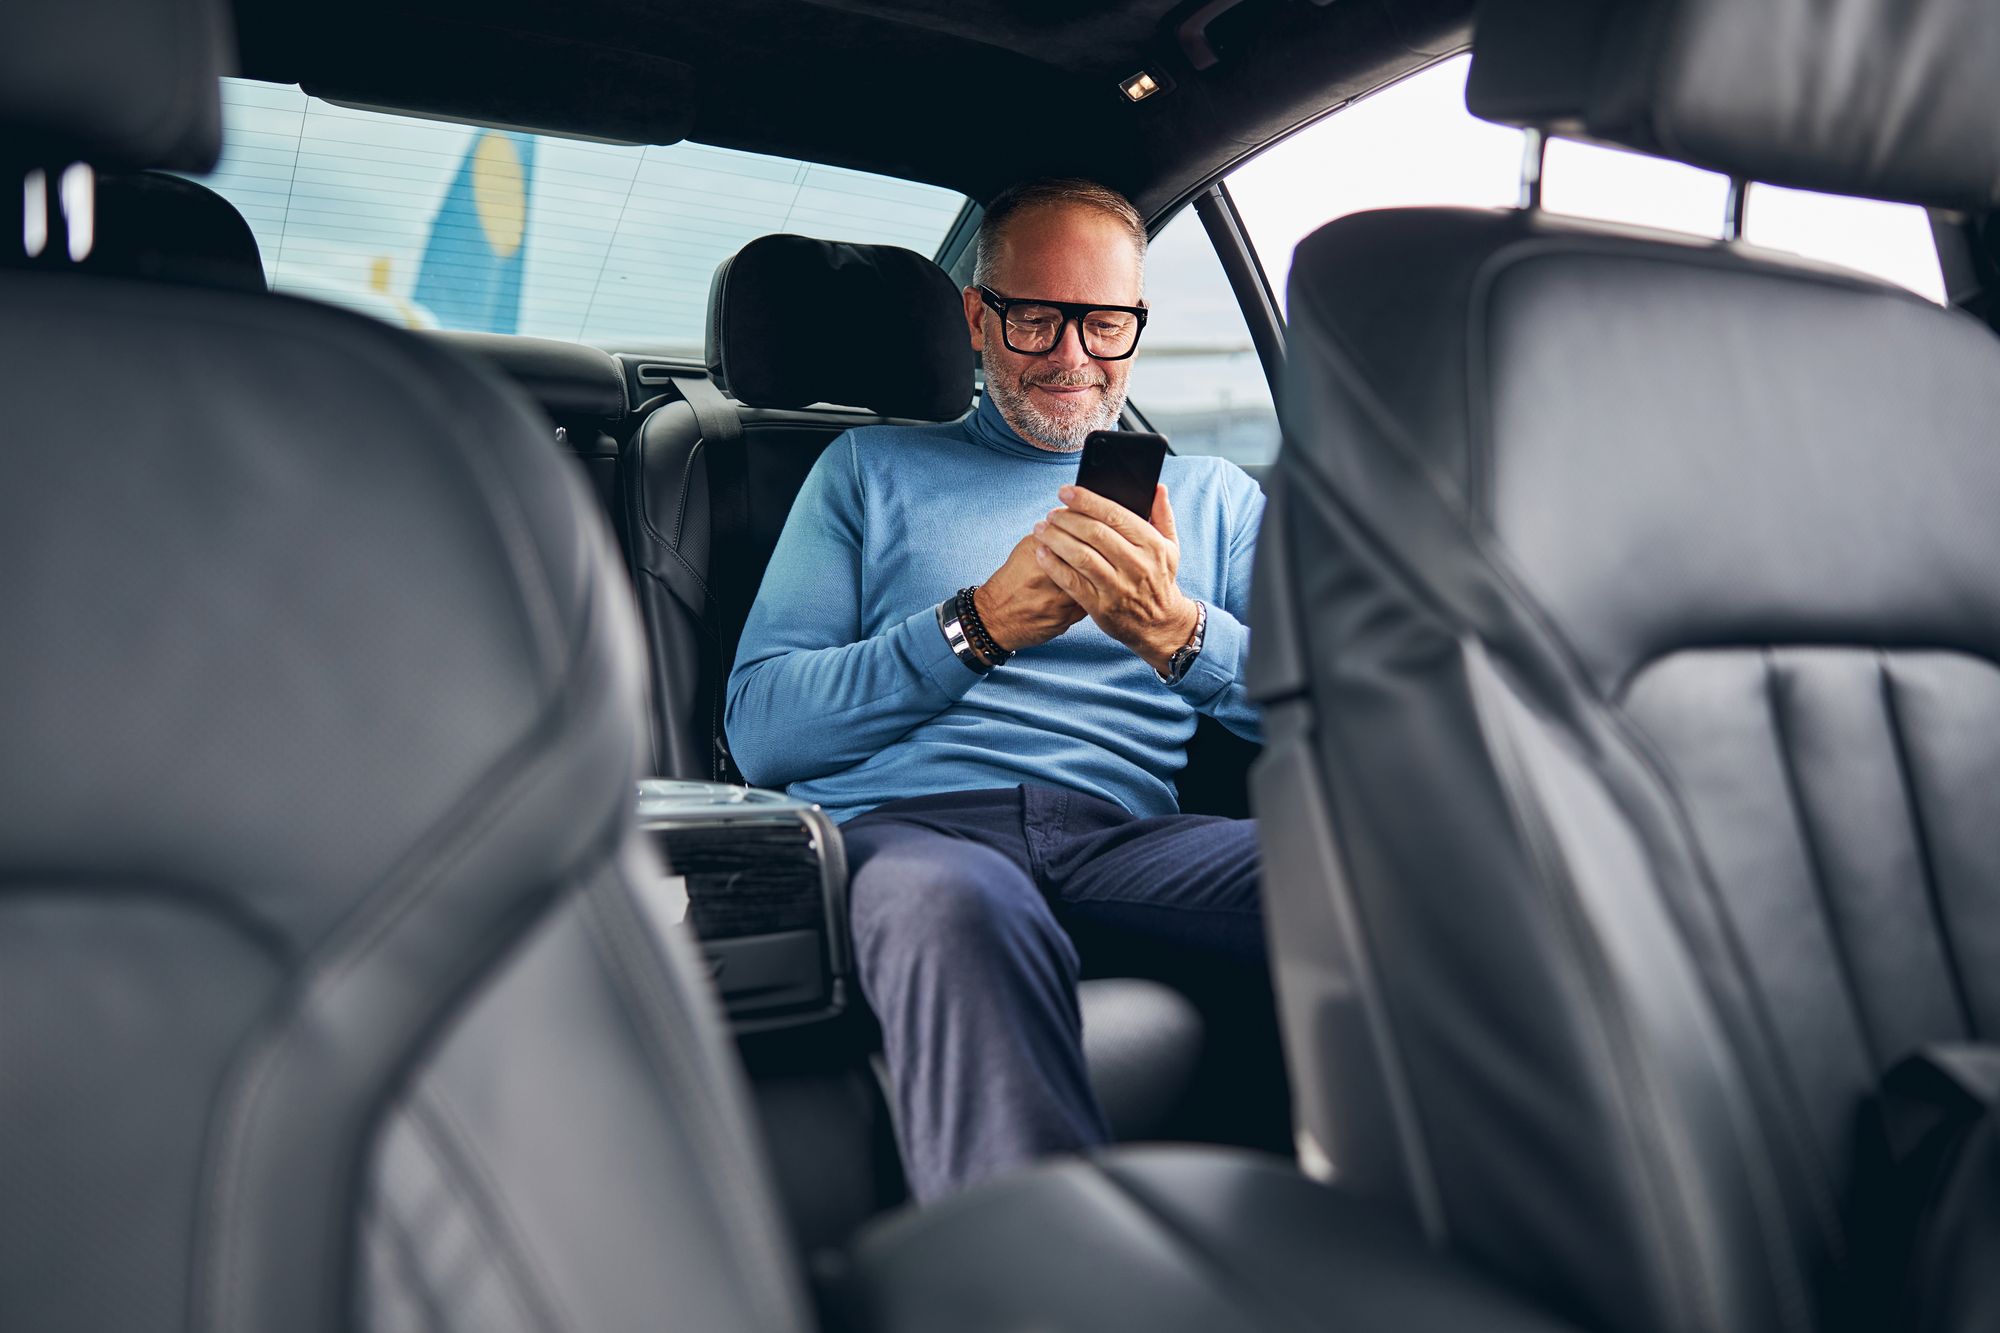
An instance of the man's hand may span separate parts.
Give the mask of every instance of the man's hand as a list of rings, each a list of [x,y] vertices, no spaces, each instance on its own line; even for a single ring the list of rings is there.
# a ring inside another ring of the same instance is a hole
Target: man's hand
[[[1035,555],[1038,546],[1033,535],[1020,539],[1001,568],[974,592],[975,607],[988,633],[1000,647],[1011,652],[1051,641],[1084,618],[1086,611],[1038,565]]]
[[[1157,672],[1164,673],[1168,660],[1192,635],[1199,612],[1193,600],[1184,595],[1177,585],[1179,554],[1175,522],[1164,484],[1155,489],[1150,525],[1117,503],[1075,486],[1063,486],[1057,494],[1066,504],[1033,529],[1038,564],[1061,591],[1074,599],[1109,636],[1131,648]]]

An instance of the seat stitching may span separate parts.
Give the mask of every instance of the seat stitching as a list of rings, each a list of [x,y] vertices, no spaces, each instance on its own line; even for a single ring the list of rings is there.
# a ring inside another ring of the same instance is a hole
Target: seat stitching
[[[1882,702],[1890,727],[1898,777],[1907,803],[1907,811],[1915,837],[1927,903],[1954,997],[1962,1013],[1966,1032],[1979,1033],[1979,1025],[1965,985],[1962,960],[1958,957],[1943,900],[1942,888],[1933,853],[1933,838],[1924,814],[1920,791],[1914,778],[1913,763],[1897,697],[1897,688],[1887,655],[1878,649],[1876,659]]]
[[[1568,862],[1540,810],[1541,803],[1527,776],[1511,722],[1488,700],[1492,685],[1477,686],[1478,676],[1469,676],[1475,714],[1490,751],[1510,818],[1534,869],[1533,876],[1568,939],[1577,977],[1595,1001],[1579,1016],[1581,1029],[1597,1040],[1581,1048],[1593,1055],[1607,1092],[1625,1112],[1614,1122],[1626,1145],[1616,1165],[1632,1164],[1636,1169],[1627,1174],[1650,1206],[1643,1215],[1657,1252],[1669,1256],[1670,1271],[1657,1294],[1669,1301],[1689,1295],[1701,1307],[1697,1326],[1719,1328],[1723,1323],[1716,1293],[1719,1285],[1699,1246],[1690,1243],[1685,1234],[1692,1213],[1678,1188],[1689,1164],[1681,1161],[1663,1172],[1656,1169],[1648,1145],[1665,1145],[1668,1156],[1678,1157],[1679,1139],[1665,1128],[1667,1119],[1648,1066],[1637,1056],[1642,1044],[1632,1038],[1632,1023],[1592,929],[1582,916]],[[1701,1275],[1688,1293],[1672,1277],[1683,1271]],[[1475,662],[1486,657],[1477,638],[1465,641]],[[1641,1122],[1648,1122],[1649,1133],[1640,1132]]]
[[[533,1250],[525,1244],[500,1192],[453,1113],[441,1098],[417,1090],[410,1099],[413,1122],[430,1139],[444,1188],[473,1216],[479,1219],[487,1238],[497,1253],[494,1269],[508,1273],[503,1257],[519,1267],[507,1285],[515,1303],[530,1320],[551,1331],[578,1327],[561,1313],[554,1289],[536,1263]]]
[[[1800,783],[1793,745],[1773,650],[1767,647],[1760,652],[1765,698],[1772,720],[1782,783],[1808,864],[1812,889],[1832,943],[1835,963],[1850,1014],[1866,1046],[1871,1068],[1881,1069],[1881,1053],[1863,997],[1840,918],[1834,903],[1833,892]]]
[[[416,838],[413,848],[435,839],[441,844],[394,870],[375,888],[365,893],[297,975],[295,1005],[369,956],[396,924],[448,878],[451,869],[482,842],[487,831],[511,815],[515,804],[536,787],[544,771],[569,760],[565,752],[548,748],[547,743],[582,705],[587,692],[561,685],[552,691],[546,707],[515,745],[508,747],[467,790],[467,796]],[[233,1076],[217,1096],[227,1100],[220,1143],[221,1159],[205,1218],[210,1243],[225,1245],[218,1275],[192,1288],[191,1301],[213,1302],[220,1311],[233,1307],[246,1287],[234,1271],[240,1247],[227,1242],[226,1221],[240,1209],[238,1194],[244,1186],[243,1146],[264,1093],[290,1046],[283,1039],[258,1043],[247,1075]],[[582,656],[580,645],[596,621],[588,611],[581,619],[566,678],[575,676]],[[580,851],[577,865],[604,854],[595,840]],[[272,1024],[283,1034],[298,1011],[296,1006]],[[606,829],[621,828],[622,809],[611,812]]]
[[[763,1273],[745,1268],[738,1273],[750,1298],[762,1306],[774,1329],[795,1324],[789,1301],[766,1278],[788,1272],[787,1262],[766,1227],[765,1209],[754,1191],[728,1167],[729,1158],[752,1148],[733,1137],[712,1097],[705,1095],[716,1074],[690,1030],[691,1018],[673,996],[661,994],[662,982],[672,985],[671,960],[661,957],[660,945],[637,910],[623,876],[613,864],[580,895],[581,920],[606,964],[607,981],[630,1002],[620,1008],[633,1025],[636,1044],[654,1074],[661,1099],[682,1113],[678,1122],[697,1142],[692,1159],[720,1206],[721,1224],[733,1230],[737,1244],[723,1247],[728,1254],[756,1255],[763,1260]]]
[[[678,513],[675,525],[676,537],[671,541],[660,532],[653,522],[650,506],[645,502],[643,480],[646,470],[647,437],[642,433],[639,446],[639,478],[635,479],[635,492],[641,525],[652,536],[656,545],[669,554],[694,578],[707,600],[714,602],[714,596],[702,574],[679,551],[679,536],[682,520]],[[679,500],[680,505],[684,508],[695,454],[702,442],[698,440],[691,450],[685,467]]]
[[[690,447],[684,463],[681,485],[678,492],[675,518],[673,527],[674,535],[673,545],[678,550],[684,535],[684,525],[687,506],[692,487],[691,483],[694,466],[704,446],[709,443],[705,436],[699,436]]]
[[[367,958],[400,921],[446,879],[452,868],[482,842],[486,833],[511,815],[513,805],[534,789],[542,770],[568,760],[567,752],[545,747],[583,707],[570,696],[588,691],[562,687],[563,683],[575,684],[583,646],[598,621],[597,598],[592,598],[579,622],[578,635],[569,652],[571,665],[548,707],[515,745],[502,754],[472,788],[475,793],[490,778],[497,778],[495,794],[486,800],[470,799],[432,826],[433,831],[447,828],[456,814],[466,816],[458,831],[442,835],[437,852],[409,870],[402,893],[390,888],[398,877],[392,874],[380,888],[364,895],[333,932],[319,954],[328,977],[345,975]]]
[[[388,1237],[387,1249],[404,1273],[410,1301],[425,1311],[424,1327],[435,1330],[447,1329],[450,1325],[439,1299],[428,1280],[418,1255],[414,1237],[386,1198],[378,1196],[375,1207],[376,1223]]]

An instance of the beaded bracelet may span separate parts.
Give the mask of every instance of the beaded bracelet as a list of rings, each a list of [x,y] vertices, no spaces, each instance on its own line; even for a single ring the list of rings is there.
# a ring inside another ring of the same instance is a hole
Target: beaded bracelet
[[[968,639],[979,654],[996,666],[1005,662],[1013,655],[1010,651],[1000,647],[987,630],[978,612],[974,595],[978,585],[959,589],[957,596],[959,619]]]

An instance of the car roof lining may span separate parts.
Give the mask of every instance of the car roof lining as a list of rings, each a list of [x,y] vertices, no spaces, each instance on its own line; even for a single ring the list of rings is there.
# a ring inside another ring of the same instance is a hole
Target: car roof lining
[[[1472,0],[1244,0],[1209,29],[1220,63],[1197,72],[1173,37],[1188,4],[1161,0],[732,0],[727,6],[655,0],[362,0],[342,5],[281,0],[235,0],[242,73],[338,100],[631,142],[697,142],[842,166],[950,187],[982,201],[1023,177],[1086,174],[1126,191],[1149,217],[1160,214],[1258,146],[1321,112],[1465,45]],[[1166,74],[1172,86],[1138,105],[1125,102],[1116,84],[1142,67]]]

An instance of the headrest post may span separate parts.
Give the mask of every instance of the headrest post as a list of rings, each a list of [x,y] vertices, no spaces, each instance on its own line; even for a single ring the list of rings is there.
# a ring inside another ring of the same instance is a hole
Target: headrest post
[[[1741,177],[1732,177],[1725,206],[1723,237],[1725,241],[1734,242],[1742,239],[1747,218],[1749,181]]]
[[[38,259],[47,249],[50,235],[48,179],[46,171],[40,167],[29,169],[23,177],[23,252],[29,260]]]
[[[1521,180],[1520,207],[1525,210],[1539,210],[1542,205],[1542,182],[1547,143],[1547,137],[1541,129],[1530,128],[1523,131],[1523,151],[1520,170]]]
[[[62,173],[59,184],[59,201],[68,257],[72,263],[80,263],[89,256],[93,247],[95,234],[95,176],[91,166],[82,162],[72,162]]]

